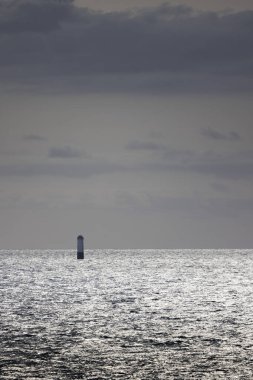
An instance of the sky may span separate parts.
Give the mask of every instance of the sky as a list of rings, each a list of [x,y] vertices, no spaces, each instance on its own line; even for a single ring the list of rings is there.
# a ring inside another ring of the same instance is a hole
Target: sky
[[[84,234],[86,248],[172,248],[253,248],[253,201],[253,151],[252,104],[253,82],[253,2],[245,0],[197,0],[162,2],[151,0],[0,0],[0,249],[64,249],[75,248],[77,234]]]

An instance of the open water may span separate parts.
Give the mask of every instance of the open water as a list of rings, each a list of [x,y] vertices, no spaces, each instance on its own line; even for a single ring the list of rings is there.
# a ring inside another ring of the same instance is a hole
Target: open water
[[[49,251],[42,250],[20,251],[0,251],[0,379],[17,380],[43,379],[47,380],[78,379],[141,379],[145,380],[166,379],[253,379],[253,250],[86,250],[84,261],[77,261],[75,251]]]

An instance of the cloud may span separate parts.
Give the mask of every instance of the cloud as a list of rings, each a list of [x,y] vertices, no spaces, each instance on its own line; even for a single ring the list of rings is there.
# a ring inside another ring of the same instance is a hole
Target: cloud
[[[1,51],[0,64],[0,79],[5,83],[14,83],[44,85],[64,83],[80,89],[114,89],[125,88],[146,90],[152,88],[161,91],[182,91],[223,89],[252,90],[253,86],[252,76],[253,72],[253,52],[251,48],[253,33],[253,11],[236,12],[232,13],[194,12],[190,7],[165,4],[157,7],[137,11],[104,13],[76,7],[73,1],[61,0],[16,0],[8,1],[0,0],[0,47]]]
[[[216,191],[220,193],[224,193],[229,194],[229,193],[231,190],[231,188],[223,183],[218,182],[214,182],[209,185]]]
[[[116,203],[120,206],[118,207],[130,208],[134,211],[149,212],[168,213],[171,215],[177,214],[181,216],[195,218],[211,218],[215,217],[236,218],[245,215],[251,216],[253,209],[253,200],[246,198],[229,198],[219,197],[213,198],[206,196],[207,197],[196,196],[182,197],[172,196],[161,196],[157,194],[145,193],[138,194],[124,191],[126,192],[121,192],[116,195]]]
[[[241,152],[230,154],[226,153],[220,154],[209,152],[199,152],[188,150],[175,150],[168,147],[166,151],[162,152],[155,160],[146,160],[143,162],[136,165],[132,170],[151,172],[172,173],[192,174],[195,173],[201,176],[202,178],[207,177],[222,179],[227,181],[240,180],[246,180],[253,181],[253,157],[252,152]]]
[[[253,210],[253,199],[232,198],[234,199],[214,198],[209,198],[191,197],[187,198],[165,197],[150,197],[150,206],[157,211],[168,212],[180,212],[191,217],[208,218],[215,216],[216,217],[224,217],[233,219],[243,215],[247,215],[250,216]]]
[[[20,177],[49,176],[72,178],[84,178],[92,176],[105,175],[113,173],[121,174],[128,173],[134,176],[143,173],[150,173],[150,175],[160,173],[161,177],[173,173],[188,175],[196,174],[201,178],[208,178],[214,183],[221,180],[227,186],[229,182],[238,180],[249,181],[253,181],[253,153],[250,151],[244,151],[233,153],[200,152],[187,149],[175,149],[161,143],[157,143],[150,141],[142,142],[138,140],[134,140],[126,145],[126,149],[132,152],[131,159],[123,163],[105,160],[91,157],[85,152],[69,145],[52,147],[48,150],[48,158],[40,163],[13,163],[0,165],[0,176],[5,177],[22,176]],[[142,157],[136,158],[135,153],[155,153],[150,155],[146,155],[144,161]],[[82,162],[74,159],[81,159],[85,158]]]
[[[0,165],[0,177],[22,177],[26,178],[33,177],[52,177],[73,178],[84,179],[92,177],[92,176],[109,174],[116,172],[122,172],[127,169],[119,164],[107,162],[98,162],[92,161],[81,163],[72,163],[72,160],[67,160],[63,163],[62,161],[58,162],[56,160],[51,162],[33,163],[8,164],[4,165]]]
[[[78,151],[78,150],[67,145],[68,146],[58,147],[53,147],[49,149],[49,157],[54,158],[78,158],[83,156],[82,152]]]
[[[174,149],[169,146],[162,143],[158,143],[151,141],[147,141],[133,140],[128,143],[125,148],[128,150],[138,152],[138,151],[159,153],[158,157],[162,160],[160,161],[161,167],[169,161],[172,168],[175,165],[179,165],[190,162],[196,158],[196,153],[190,150],[180,150]],[[159,165],[157,162],[153,165]]]
[[[29,141],[42,142],[47,141],[47,138],[43,136],[36,134],[32,134],[32,133],[30,134],[25,134],[23,137],[24,140]]]
[[[60,28],[60,22],[71,19],[73,8],[71,5],[74,1],[72,0],[2,0],[0,2],[0,33],[10,34],[38,32],[42,32],[47,33],[53,30]]]
[[[214,129],[210,128],[203,129],[201,133],[202,133],[202,135],[213,140],[233,141],[237,141],[241,140],[241,137],[237,132],[231,131],[227,133],[224,133]]]
[[[211,162],[205,161],[207,162],[199,162],[189,166],[188,168],[183,169],[186,170],[196,172],[202,175],[209,175],[228,180],[253,180],[253,162],[232,162],[224,161],[226,162],[218,161],[209,161]]]
[[[126,149],[128,150],[139,151],[162,151],[162,152],[167,150],[167,148],[165,145],[153,142],[145,142],[137,140],[135,140],[130,142],[126,145]]]
[[[253,181],[253,152],[244,150],[231,153],[218,153],[210,151],[198,151],[190,149],[176,149],[168,145],[161,143],[145,142],[134,140],[125,147],[133,151],[152,151],[157,153],[154,159],[146,159],[145,162],[140,162],[137,166],[136,170],[151,172],[172,173],[192,174],[196,173],[203,178],[208,177],[215,179],[229,181],[244,180],[249,181]],[[217,140],[232,142],[241,140],[241,137],[238,133],[231,131],[225,134],[210,128],[202,130],[202,134],[216,141]],[[228,183],[221,185],[216,185],[216,190],[221,191],[226,191]]]

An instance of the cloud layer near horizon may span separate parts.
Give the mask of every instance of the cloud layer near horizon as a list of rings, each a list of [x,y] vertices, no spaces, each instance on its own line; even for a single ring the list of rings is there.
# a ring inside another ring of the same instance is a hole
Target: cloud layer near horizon
[[[42,80],[64,82],[73,87],[81,87],[89,90],[98,88],[106,90],[123,88],[140,89],[155,88],[162,91],[172,91],[181,90],[185,91],[223,89],[252,90],[253,52],[251,48],[253,32],[253,11],[247,11],[226,13],[210,12],[196,12],[191,8],[183,5],[175,6],[166,3],[157,7],[133,11],[104,13],[76,7],[73,1],[69,0],[12,0],[7,2],[0,0],[0,47],[1,51],[0,64],[0,78],[4,83],[13,82],[28,84],[41,83]]]

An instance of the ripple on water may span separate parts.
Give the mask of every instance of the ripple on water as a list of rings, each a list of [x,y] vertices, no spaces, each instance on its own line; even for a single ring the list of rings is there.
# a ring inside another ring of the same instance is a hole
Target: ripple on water
[[[175,250],[126,250],[87,251],[83,262],[75,260],[75,251],[0,251],[0,276],[1,306],[0,315],[0,337],[1,343],[0,378],[4,380],[61,379],[209,379],[252,379],[253,358],[253,300],[252,285],[253,251]]]

